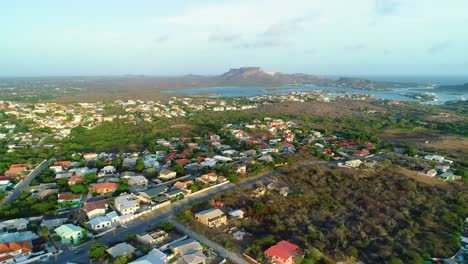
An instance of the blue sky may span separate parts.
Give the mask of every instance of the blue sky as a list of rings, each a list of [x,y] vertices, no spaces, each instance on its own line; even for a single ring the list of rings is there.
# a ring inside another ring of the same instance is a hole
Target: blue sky
[[[296,72],[332,75],[468,75],[468,0],[290,0],[286,1],[272,0],[159,0],[107,1],[17,0],[0,2],[0,76],[87,75],[145,74],[152,75],[219,74],[230,68],[246,66],[260,66],[266,70],[291,73]]]

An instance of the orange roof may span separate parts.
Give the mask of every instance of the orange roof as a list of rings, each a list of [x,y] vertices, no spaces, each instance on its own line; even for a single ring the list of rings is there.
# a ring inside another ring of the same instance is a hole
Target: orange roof
[[[13,164],[9,167],[12,168],[21,168],[28,167],[28,164]]]
[[[118,188],[119,186],[119,184],[118,183],[106,182],[104,183],[98,183],[92,186],[92,191],[96,191],[104,189],[109,189],[114,190]]]
[[[31,248],[29,241],[25,240],[23,241],[8,243],[9,242],[0,244],[0,254],[5,254],[20,250],[22,251],[22,254],[27,253],[32,251]],[[9,258],[4,259],[5,260]]]
[[[55,166],[69,167],[71,165],[71,161],[57,161],[55,162],[54,163]]]
[[[24,171],[27,168],[23,167],[10,167],[10,169],[6,171],[5,170],[5,175],[10,175],[15,174],[15,175],[20,173]]]
[[[75,175],[71,177],[68,182],[75,181],[83,181],[83,178],[81,176]]]

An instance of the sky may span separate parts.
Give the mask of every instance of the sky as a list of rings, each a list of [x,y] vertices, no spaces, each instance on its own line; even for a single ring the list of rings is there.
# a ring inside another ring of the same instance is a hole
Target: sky
[[[247,66],[258,66],[268,71],[334,75],[468,75],[468,0],[215,0],[82,0],[78,1],[48,0],[17,0],[11,1],[0,1],[0,76],[54,76],[143,74],[148,75],[221,74],[229,69]]]

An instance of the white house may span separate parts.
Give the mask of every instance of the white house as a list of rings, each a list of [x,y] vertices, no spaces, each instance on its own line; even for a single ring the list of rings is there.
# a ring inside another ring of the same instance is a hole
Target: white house
[[[156,249],[152,249],[148,254],[133,261],[128,264],[163,264],[167,263],[167,255],[155,248]]]
[[[147,190],[148,186],[148,182],[147,178],[141,175],[136,175],[138,176],[131,176],[127,177],[128,179],[128,183],[129,189],[133,192],[141,192]]]
[[[122,256],[129,255],[135,252],[136,249],[132,246],[130,244],[124,243],[120,243],[106,250],[106,252],[114,258],[116,258]]]
[[[138,202],[133,196],[126,194],[127,195],[122,195],[115,198],[114,205],[118,212],[122,215],[126,215],[133,214],[140,208]]]
[[[95,231],[100,231],[104,229],[110,228],[112,225],[111,221],[110,220],[107,216],[99,216],[92,219],[88,222],[90,226],[91,229]]]
[[[345,166],[355,168],[359,167],[363,162],[361,160],[357,159],[353,160],[349,160],[345,162]]]
[[[30,222],[26,219],[22,218],[17,218],[19,219],[13,219],[0,222],[0,233],[3,232],[5,232],[11,230],[22,230],[26,229],[29,223]]]
[[[176,172],[173,171],[168,169],[164,169],[160,171],[159,178],[166,179],[171,179],[176,177]]]

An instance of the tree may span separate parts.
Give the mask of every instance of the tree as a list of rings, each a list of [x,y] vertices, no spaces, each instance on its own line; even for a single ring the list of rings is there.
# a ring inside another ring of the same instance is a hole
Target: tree
[[[141,172],[145,169],[145,165],[143,159],[141,158],[137,158],[136,164],[136,168],[135,169],[140,172]]]
[[[84,185],[86,185],[96,182],[97,179],[96,174],[97,173],[87,173],[89,174],[84,175],[83,182]]]
[[[161,227],[164,231],[169,232],[174,230],[175,228],[175,226],[171,223],[167,221],[165,221],[161,223]]]
[[[404,263],[401,259],[394,257],[387,263],[392,264],[404,264]]]
[[[255,202],[253,206],[253,208],[255,212],[255,213],[260,214],[264,212],[265,210],[265,205],[261,202]]]
[[[94,243],[88,251],[88,255],[89,255],[91,259],[101,259],[106,256],[106,251],[108,248],[105,244],[101,243],[97,242],[99,243]]]
[[[38,233],[40,236],[45,238],[49,236],[50,232],[49,229],[45,226],[41,228]]]
[[[120,256],[111,261],[111,264],[126,264],[128,263],[128,259],[127,256]]]
[[[82,184],[76,184],[78,185],[71,186],[70,189],[73,193],[79,193],[84,194],[88,192],[88,190],[86,186]]]

